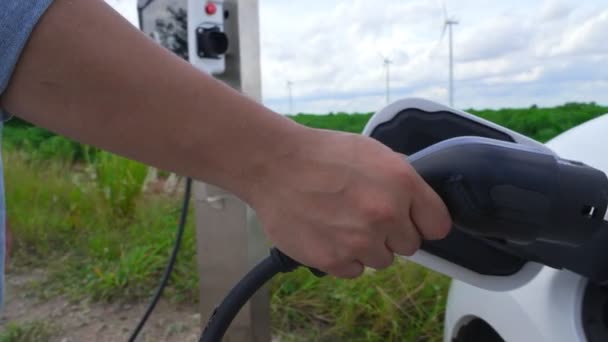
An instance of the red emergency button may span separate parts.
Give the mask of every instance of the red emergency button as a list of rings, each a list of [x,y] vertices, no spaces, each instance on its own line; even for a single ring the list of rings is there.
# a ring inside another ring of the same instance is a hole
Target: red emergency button
[[[205,6],[205,12],[209,15],[214,15],[217,11],[217,6],[212,2],[208,2]]]

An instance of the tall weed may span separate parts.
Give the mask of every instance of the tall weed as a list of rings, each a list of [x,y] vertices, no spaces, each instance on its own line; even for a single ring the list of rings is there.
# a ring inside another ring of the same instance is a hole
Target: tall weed
[[[102,151],[97,154],[94,164],[97,183],[104,199],[111,208],[115,215],[122,218],[131,218],[134,213],[136,201],[141,193],[148,170],[147,166],[143,164],[105,151]]]

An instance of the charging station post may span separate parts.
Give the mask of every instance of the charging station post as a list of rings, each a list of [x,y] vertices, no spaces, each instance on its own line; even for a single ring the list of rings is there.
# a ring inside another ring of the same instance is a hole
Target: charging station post
[[[268,244],[253,210],[235,196],[218,187],[195,180],[193,186],[196,226],[197,254],[200,294],[201,328],[208,321],[214,310],[235,283],[258,262],[268,256]],[[143,2],[154,12],[162,11],[163,6],[185,7],[187,11],[187,28],[188,58],[191,64],[200,70],[208,73],[254,100],[261,101],[261,81],[259,19],[259,0],[164,0]],[[270,301],[268,289],[262,287],[249,301],[235,318],[223,340],[231,342],[270,342]],[[153,24],[153,18],[144,18],[140,10],[140,21],[132,23],[143,30],[145,26]],[[119,6],[116,0],[106,0],[115,6]],[[138,1],[131,0],[134,11]],[[153,37],[156,32],[150,32]]]
[[[214,309],[237,281],[260,260],[267,256],[268,250],[264,235],[253,211],[237,197],[213,185],[194,182],[194,203],[196,218],[197,253],[200,294],[201,322],[207,322]],[[195,66],[210,73],[230,86],[253,99],[261,101],[261,78],[258,0],[226,0],[222,1],[188,0],[188,40],[190,62]],[[256,293],[241,311],[226,334],[225,341],[236,342],[270,342],[270,302],[268,290],[262,289]]]

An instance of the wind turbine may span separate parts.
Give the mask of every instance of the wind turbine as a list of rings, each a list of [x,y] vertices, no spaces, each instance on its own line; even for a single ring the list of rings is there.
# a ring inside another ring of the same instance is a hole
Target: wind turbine
[[[454,94],[453,87],[453,35],[452,26],[460,23],[453,18],[449,18],[445,4],[444,2],[443,4],[444,23],[443,26],[440,41],[442,40],[445,34],[446,30],[448,31],[449,35],[449,103],[452,108],[453,106],[454,99],[453,92]]]
[[[294,114],[293,111],[293,105],[292,90],[293,82],[289,80],[287,80],[286,85],[288,91],[289,105],[289,114]]]
[[[385,68],[386,83],[386,103],[388,104],[390,101],[390,65],[393,64],[393,61],[387,57],[379,53],[379,55],[382,59],[384,68]]]

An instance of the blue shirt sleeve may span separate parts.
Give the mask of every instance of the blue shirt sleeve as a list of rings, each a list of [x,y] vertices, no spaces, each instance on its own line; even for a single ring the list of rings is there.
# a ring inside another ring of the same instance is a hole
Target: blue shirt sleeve
[[[53,0],[0,0],[0,96],[6,90],[8,83],[23,49],[35,25]]]
[[[0,95],[3,94],[7,87],[18,60],[26,43],[34,27],[40,18],[52,2],[52,0],[0,0]],[[6,233],[5,196],[1,157],[0,160],[0,313],[4,306],[4,274]],[[2,108],[0,108],[0,114],[2,114]],[[0,130],[2,125],[0,120]]]

